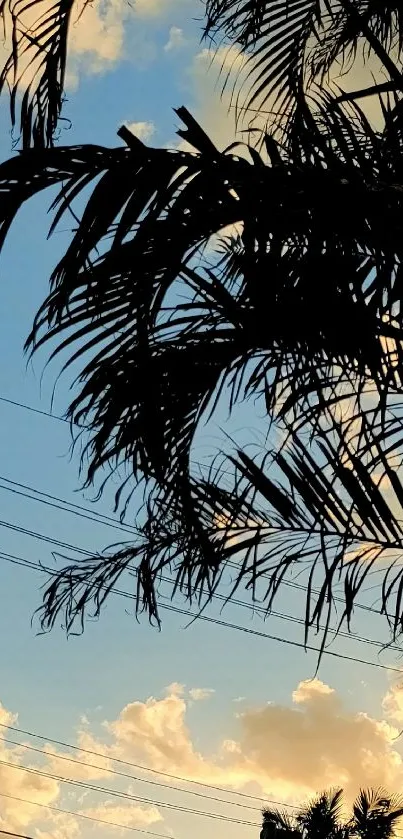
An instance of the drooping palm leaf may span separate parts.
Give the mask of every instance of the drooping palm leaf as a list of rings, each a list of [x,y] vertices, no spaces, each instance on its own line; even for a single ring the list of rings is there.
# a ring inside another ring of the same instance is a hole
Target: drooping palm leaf
[[[255,0],[207,0],[205,34],[215,42],[236,45],[244,59],[241,71],[237,70],[238,81],[236,101],[240,111],[256,111],[259,119],[268,106],[271,125],[287,123],[306,88],[316,80],[323,86],[333,68],[339,76],[352,66],[356,55],[362,63],[375,57],[386,76],[370,87],[372,91],[359,91],[347,94],[347,98],[390,91],[402,93],[402,69],[400,56],[403,30],[403,17],[400,4],[394,0],[384,3],[377,0],[280,0],[266,0],[262,3]]]
[[[244,586],[270,611],[282,586],[296,574],[306,586],[306,639],[311,628],[321,636],[323,649],[329,627],[350,622],[356,600],[366,581],[377,572],[379,579],[379,610],[387,615],[394,638],[402,632],[403,553],[403,484],[390,453],[398,453],[402,462],[400,418],[382,424],[382,435],[373,420],[374,408],[361,416],[360,438],[363,442],[358,455],[356,437],[351,435],[348,421],[335,422],[332,429],[323,428],[310,444],[291,432],[285,451],[268,450],[261,465],[240,450],[227,458],[224,479],[222,472],[212,472],[209,479],[193,478],[176,485],[174,494],[150,496],[147,523],[140,529],[134,547],[66,567],[47,589],[42,616],[42,627],[49,628],[59,616],[70,630],[82,622],[87,609],[95,606],[97,614],[104,599],[100,580],[112,577],[114,582],[129,568],[137,575],[137,609],[149,609],[151,616],[158,619],[158,584],[161,573],[169,570],[173,584],[191,601],[196,597],[201,604],[208,602],[217,590],[226,571],[230,568],[233,581],[230,598],[239,586]],[[233,482],[229,483],[229,464],[234,465]],[[394,494],[384,495],[384,483],[392,488]],[[338,605],[345,599],[341,613]]]
[[[148,481],[148,508],[134,548],[65,572],[48,591],[43,624],[50,625],[62,608],[70,627],[93,598],[97,609],[104,598],[103,575],[115,581],[130,563],[138,568],[139,606],[157,615],[156,584],[161,570],[174,563],[173,582],[188,594],[208,598],[219,582],[228,559],[242,560],[236,582],[255,584],[263,567],[271,573],[265,600],[269,606],[286,571],[304,560],[312,577],[322,571],[317,600],[307,583],[307,629],[325,616],[325,635],[333,603],[330,593],[337,574],[344,571],[347,620],[375,556],[400,547],[400,528],[372,477],[376,447],[389,419],[390,398],[400,390],[402,363],[402,200],[401,127],[391,111],[386,133],[374,132],[357,106],[347,111],[324,95],[298,114],[298,129],[287,149],[266,136],[267,157],[250,148],[250,160],[219,152],[184,108],[179,113],[186,125],[181,134],[196,152],[149,149],[130,135],[127,149],[76,148],[26,152],[0,167],[1,217],[5,232],[19,205],[38,189],[64,182],[54,206],[56,223],[92,180],[96,181],[70,245],[53,274],[51,291],[36,320],[29,346],[56,340],[55,353],[75,347],[68,364],[86,357],[69,417],[91,429],[85,453],[90,482],[104,465],[128,464],[135,479]],[[278,452],[273,461],[286,484],[282,486],[238,453],[233,493],[228,494],[217,481],[196,480],[191,473],[192,440],[204,411],[229,383],[233,400],[264,393],[269,416],[285,424],[295,444],[290,458]],[[343,388],[356,388],[358,415],[364,414],[363,399],[370,380],[379,399],[354,445],[345,424],[327,409],[344,401]],[[241,230],[236,250],[218,260],[206,248],[215,234],[236,223]],[[325,437],[301,454],[293,426],[308,423]],[[232,530],[242,517],[244,532],[239,546],[232,542]],[[345,567],[343,557],[348,549],[358,551],[357,558]],[[401,607],[394,612],[394,632],[400,628]],[[316,457],[328,467],[318,479]],[[229,521],[217,541],[217,521]],[[265,501],[255,509],[256,492]],[[399,574],[388,599],[401,584]],[[342,449],[354,468],[345,467]],[[385,594],[392,578],[385,576]]]
[[[85,453],[89,459],[88,478],[91,482],[101,467],[126,462],[135,478],[150,481],[149,517],[134,548],[109,560],[91,561],[86,572],[79,568],[80,599],[75,600],[75,571],[48,595],[45,623],[53,620],[59,608],[74,609],[100,597],[99,578],[124,569],[130,561],[140,562],[144,602],[155,613],[155,581],[161,569],[177,560],[174,582],[186,590],[209,594],[218,583],[227,557],[239,550],[215,539],[218,516],[254,521],[238,581],[255,578],[258,553],[275,521],[279,530],[264,562],[276,560],[272,590],[295,559],[305,557],[314,570],[321,563],[325,578],[318,601],[307,613],[307,627],[323,616],[327,594],[349,546],[369,542],[381,553],[399,544],[400,530],[355,448],[347,453],[355,469],[340,467],[340,453],[329,437],[317,450],[332,472],[322,485],[310,460],[297,452],[290,461],[279,454],[275,463],[291,486],[285,492],[239,456],[236,470],[244,488],[231,499],[213,482],[195,481],[190,472],[192,441],[202,414],[228,382],[234,399],[264,393],[269,414],[286,423],[318,420],[324,406],[343,401],[342,388],[354,386],[359,395],[371,379],[380,403],[366,434],[385,429],[388,396],[400,390],[401,348],[402,176],[400,158],[390,153],[401,143],[400,123],[391,121],[386,134],[374,133],[357,107],[351,115],[336,105],[328,110],[326,96],[322,110],[307,112],[288,152],[267,137],[268,161],[251,148],[251,161],[218,151],[186,110],[179,111],[187,130],[181,133],[195,147],[195,153],[149,149],[131,137],[129,149],[76,148],[26,152],[0,167],[1,219],[6,230],[20,203],[37,190],[63,180],[63,187],[55,202],[56,222],[93,178],[97,180],[67,252],[53,273],[51,294],[38,315],[30,341],[33,346],[57,339],[55,353],[77,346],[68,363],[87,357],[69,417],[92,428]],[[235,223],[243,227],[236,253],[218,261],[203,251],[213,234]],[[345,586],[347,618],[370,565],[358,562],[348,567]],[[259,493],[261,481],[269,508],[255,511],[246,484]],[[331,490],[334,479],[348,499],[344,502]],[[289,533],[297,526],[305,548]]]
[[[69,28],[74,10],[75,0],[5,0],[0,3],[8,54],[0,71],[0,95],[10,90],[10,113],[13,127],[17,125],[24,148],[52,146],[63,104]]]

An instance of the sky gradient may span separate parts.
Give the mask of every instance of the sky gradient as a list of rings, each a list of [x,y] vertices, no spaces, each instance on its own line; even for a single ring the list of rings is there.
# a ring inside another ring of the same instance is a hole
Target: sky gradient
[[[89,821],[92,817],[183,839],[202,839],[212,829],[217,839],[258,837],[259,827],[218,820],[99,792],[7,766],[10,762],[85,783],[92,783],[131,795],[259,824],[261,800],[269,798],[294,804],[324,786],[343,785],[351,797],[361,785],[384,783],[393,790],[403,787],[402,741],[396,739],[403,722],[403,699],[398,672],[325,656],[315,680],[316,654],[237,630],[199,621],[191,623],[184,615],[164,612],[162,632],[134,619],[131,601],[112,596],[99,622],[88,622],[84,636],[67,638],[61,629],[39,637],[30,620],[40,601],[41,574],[13,564],[0,554],[0,702],[0,721],[105,755],[103,760],[10,732],[7,737],[46,751],[46,756],[3,741],[0,727],[0,793],[31,801],[32,805],[0,797],[0,826],[40,839],[87,839],[139,834]],[[0,441],[1,553],[49,565],[57,547],[4,525],[9,523],[83,549],[99,550],[121,538],[116,529],[9,491],[19,489],[7,479],[112,516],[112,488],[93,506],[90,493],[80,491],[78,454],[70,455],[70,431],[66,424],[1,400],[5,398],[49,412],[59,362],[44,371],[45,356],[28,363],[21,350],[35,312],[46,292],[48,277],[70,234],[63,227],[46,243],[50,195],[33,200],[16,220],[1,257],[0,310]],[[125,2],[94,0],[73,27],[70,48],[68,96],[65,113],[72,126],[62,130],[60,143],[120,144],[115,131],[124,122],[151,144],[174,146],[178,121],[172,109],[185,103],[221,147],[234,139],[235,131],[227,97],[220,101],[217,74],[219,63],[200,41],[201,4],[180,0],[138,0],[134,7]],[[235,604],[224,609],[219,601],[206,614],[246,627],[301,642],[302,626],[273,616],[263,625],[262,616]],[[196,455],[202,461],[230,429],[241,441],[251,425],[258,439],[263,430],[254,406],[242,407],[228,427],[224,410],[198,440]],[[399,655],[352,639],[339,638],[331,650],[399,669]],[[111,761],[111,757],[257,797],[248,799],[186,784]],[[354,631],[368,639],[386,640],[385,627],[372,613],[357,613]],[[4,101],[0,108],[0,152],[3,160],[12,154],[8,115]],[[289,589],[279,602],[278,609],[292,616],[302,615],[301,592]],[[59,380],[51,410],[63,413],[70,397],[68,377]],[[115,775],[115,770],[178,787],[172,790]],[[36,807],[34,802],[87,815],[87,820]],[[103,766],[97,769],[61,760],[59,754]],[[188,794],[190,789],[228,800],[227,804]],[[237,56],[219,53],[230,64]],[[249,603],[247,593],[238,596]]]

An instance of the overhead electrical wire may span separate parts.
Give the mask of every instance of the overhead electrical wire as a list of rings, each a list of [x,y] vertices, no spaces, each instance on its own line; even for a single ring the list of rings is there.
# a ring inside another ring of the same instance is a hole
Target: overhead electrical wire
[[[235,818],[221,814],[204,811],[189,807],[174,804],[164,801],[158,801],[108,787],[103,787],[92,783],[69,778],[50,772],[36,768],[30,767],[0,759],[0,765],[40,777],[48,778],[64,784],[122,799],[133,802],[155,806],[161,808],[203,817],[235,824],[250,826],[259,826],[259,823]]]
[[[287,804],[284,802],[271,800],[237,791],[227,789],[223,787],[195,780],[184,776],[180,776],[160,770],[158,770],[120,758],[108,755],[107,759],[117,764],[132,767],[139,770],[155,774],[184,783],[195,785],[199,787],[206,788],[240,797],[244,799],[252,800],[262,802],[263,798],[268,803],[277,806],[283,806],[297,809],[294,805]],[[26,730],[4,723],[0,723],[0,727],[27,736],[64,748],[69,748],[82,753],[95,757],[101,757],[105,760],[105,755],[100,752],[81,747],[41,734]],[[233,802],[224,802],[227,803],[235,803]]]
[[[132,534],[134,529],[109,516],[96,513],[80,505],[71,503],[0,475],[0,480],[10,483],[12,488],[0,484],[0,488],[36,500],[53,507],[120,530]],[[185,807],[155,801],[93,784],[89,784],[10,762],[0,760],[0,764],[24,771],[52,778],[60,782],[82,787],[98,792],[131,800],[211,818],[249,826],[260,826],[259,824]],[[196,614],[172,605],[162,604],[161,608],[166,610],[207,621],[222,626],[301,648],[320,652],[317,648],[294,641],[278,637],[202,614]],[[295,809],[296,805],[251,796],[156,770],[144,766],[108,756],[108,759],[146,771],[150,771],[186,783],[194,783],[232,795],[239,795],[250,800],[266,801],[266,803]],[[119,824],[55,807],[0,793],[1,797],[19,801],[107,825],[130,830],[162,839],[172,839],[163,834]],[[107,769],[112,774],[194,795],[230,806],[236,806],[252,810],[260,809],[239,802],[229,801],[190,790],[185,790],[161,782],[138,778],[128,773]],[[5,527],[63,548],[87,555],[89,551],[8,522],[0,520],[0,526]],[[82,752],[105,758],[102,754],[4,724],[0,724],[2,727]],[[34,570],[55,574],[54,570],[28,560],[8,554],[0,552],[0,558],[6,559]],[[346,655],[329,650],[322,650],[323,654],[331,655],[335,657],[401,673],[400,669]],[[32,411],[36,413],[66,422],[63,418],[0,396],[0,400]],[[62,755],[55,755],[59,759],[92,767],[98,770],[102,767]],[[235,599],[234,604],[258,611],[267,611],[262,607]],[[48,755],[44,750],[3,738],[5,742]],[[382,647],[380,642],[343,633],[348,637],[358,641]],[[277,617],[295,622],[304,622],[294,616],[272,613]],[[136,595],[116,589],[112,589],[113,593],[136,600]],[[28,837],[7,831],[0,832],[18,839],[31,839]],[[288,585],[304,590],[303,585],[287,581]],[[362,605],[367,610],[377,613],[375,609]],[[218,595],[219,599],[226,601],[226,596]],[[42,497],[33,497],[30,492]],[[167,577],[165,582],[171,582]]]
[[[83,515],[92,512],[80,505],[72,504],[76,509],[68,509],[69,503],[48,493],[43,493],[35,488],[12,480],[0,475],[0,480],[8,481],[11,485],[21,487],[21,490],[15,490],[10,487],[0,485],[0,489],[10,490],[27,497],[32,498],[25,490],[29,490],[37,495],[45,496],[45,498],[33,498],[43,503],[50,504],[54,501],[57,508],[74,514]],[[0,520],[0,526],[10,529],[36,539],[49,543],[67,550],[72,550],[82,555],[89,556],[92,552],[71,544],[28,529],[10,522]],[[266,633],[261,633],[246,627],[239,627],[233,624],[231,628],[243,629],[244,632],[252,633],[275,640],[305,649],[311,649],[317,652],[321,652],[317,648],[308,646],[289,639],[277,638]],[[69,422],[65,418],[4,397],[0,395],[0,401],[8,403],[63,422]],[[334,656],[343,658],[347,660],[355,660],[360,662],[369,666],[375,666],[384,669],[390,669],[380,663],[367,661],[350,656],[344,656],[329,650],[323,650],[323,653]],[[364,638],[339,631],[339,634],[349,639],[353,639],[361,643],[377,646],[380,650],[388,646],[371,639]],[[298,618],[278,612],[271,612],[275,617],[292,622],[300,623],[304,623],[303,619]],[[249,604],[239,600],[233,602],[237,605],[257,611],[266,612],[265,608],[256,604]],[[127,526],[122,525],[118,520],[111,517],[108,517],[112,525],[133,534],[135,530]],[[285,584],[299,589],[305,590],[304,586],[293,581],[284,581]],[[360,608],[378,614],[376,610],[364,604],[355,604]],[[11,560],[17,564],[22,563],[26,566],[27,562],[15,557]],[[215,593],[213,596],[217,597],[223,601],[227,600],[226,596]],[[195,616],[200,619],[210,620],[214,619],[200,614]],[[99,523],[106,523],[92,516],[84,516]],[[389,647],[400,652],[400,648],[394,645],[389,645]],[[231,626],[228,622],[216,621],[221,625]],[[236,563],[227,563],[232,567],[238,569]],[[165,578],[165,582],[172,584],[171,580]],[[44,566],[39,566],[38,570],[45,570]],[[30,567],[35,569],[35,564],[30,563]],[[50,569],[46,569],[50,573],[56,573]],[[343,602],[342,598],[334,598]],[[191,614],[182,610],[184,614]],[[336,630],[331,630],[336,635]],[[167,609],[167,606],[160,607]],[[176,608],[171,605],[171,609]]]
[[[116,529],[133,535],[135,531],[133,527],[119,522],[117,518],[110,517],[97,511],[92,511],[83,505],[79,505],[42,491],[36,488],[11,479],[0,474],[0,480],[12,486],[7,486],[0,484],[0,488],[11,493],[21,496],[59,510],[63,512],[67,512],[92,522]]]
[[[27,529],[14,523],[7,522],[0,520],[0,526],[7,528],[31,537],[80,554],[86,556],[90,555],[91,551],[85,549],[78,546],[55,539],[39,532]],[[342,630],[337,630],[330,627],[327,631],[344,638],[373,646],[381,650],[385,649],[385,644],[376,640],[349,633]],[[262,606],[257,603],[248,603],[239,599],[231,598],[231,604],[263,614],[267,614],[267,610]],[[299,624],[304,626],[304,620],[295,616],[282,613],[271,609],[270,614],[274,617],[286,621]],[[228,597],[215,591],[212,595],[213,599],[218,599],[225,603],[228,602]],[[167,583],[173,586],[172,580],[167,577],[161,577],[162,581]],[[392,644],[388,648],[401,653],[401,648]],[[64,511],[76,514],[74,510],[70,510],[59,507]],[[233,567],[237,567],[235,563],[227,563]],[[1,475],[0,480],[9,480]],[[0,489],[10,489],[0,485]],[[41,501],[40,497],[33,500]],[[29,499],[33,496],[26,495]],[[34,488],[26,487],[34,491]],[[47,500],[42,503],[48,504]],[[18,482],[11,482],[18,485]],[[97,523],[96,519],[92,519]]]
[[[73,424],[83,428],[80,424],[72,423],[63,416],[39,409],[26,404],[0,395],[0,401],[5,403],[69,425]],[[92,512],[97,516],[99,515],[108,520],[115,526],[122,528],[128,528],[128,533],[135,533],[134,528],[123,524],[117,518],[105,515],[96,511],[91,511],[86,507],[72,503],[32,488],[33,493],[39,493],[57,502],[77,508],[87,513]],[[306,586],[295,581],[284,579],[281,583],[288,587],[298,590],[306,591]],[[379,611],[368,605],[356,602],[353,607],[379,616]],[[239,570],[239,568],[236,563],[229,561],[226,566]],[[336,596],[334,598],[335,602],[345,605],[343,598]],[[192,461],[198,466],[207,470],[208,466],[197,461]],[[13,482],[17,485],[26,489],[31,489],[26,485],[20,484]],[[268,574],[263,572],[260,577],[268,578]],[[316,589],[312,588],[314,595],[319,593]],[[9,479],[2,477],[1,479],[12,483]],[[0,488],[7,489],[0,486]]]
[[[4,737],[0,741],[49,757],[53,757],[59,760],[91,768],[133,781],[149,784],[167,789],[181,792],[227,805],[234,806],[249,810],[253,810],[257,812],[261,812],[261,807],[230,801],[193,790],[182,789],[166,783],[160,782],[146,778],[137,777],[129,773],[116,770],[107,767],[85,762],[65,755],[50,753],[42,749]],[[82,750],[68,743],[69,748],[80,751]],[[154,771],[146,767],[140,767],[145,771]],[[7,724],[0,724],[3,727],[8,728]],[[105,760],[109,760],[109,756],[103,756]],[[261,802],[266,801],[262,795]],[[98,756],[102,757],[102,753],[98,753]],[[231,794],[230,789],[227,794]]]
[[[52,805],[37,802],[2,792],[0,792],[0,797],[3,798],[27,804],[55,812],[73,816],[97,823],[142,834],[148,836],[158,837],[158,839],[172,839],[172,836],[147,830],[109,821],[91,816],[78,812],[69,810]]]
[[[195,620],[205,621],[223,627],[279,643],[322,655],[330,656],[335,658],[360,664],[371,667],[401,674],[403,670],[392,666],[333,651],[328,649],[324,649],[290,639],[287,639],[261,631],[209,616],[199,612],[195,612],[174,606],[172,603],[168,604],[159,603],[159,609],[182,615]],[[10,554],[8,559],[8,555],[4,552],[0,552],[0,559],[9,561],[13,564],[28,568],[35,571],[56,575],[58,572],[43,565]],[[137,596],[132,593],[112,587],[108,591],[122,597],[137,601]],[[100,585],[98,589],[103,590],[104,586]]]

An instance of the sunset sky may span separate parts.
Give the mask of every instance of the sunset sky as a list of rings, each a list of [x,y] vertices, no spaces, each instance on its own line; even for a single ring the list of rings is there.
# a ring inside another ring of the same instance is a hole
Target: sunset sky
[[[162,632],[134,619],[130,601],[112,597],[100,621],[88,623],[84,636],[67,639],[61,629],[40,637],[30,619],[40,602],[41,574],[12,563],[0,553],[0,702],[0,722],[45,736],[41,741],[0,727],[0,826],[40,839],[99,839],[143,834],[98,824],[93,818],[180,839],[204,839],[207,831],[218,839],[258,839],[261,802],[270,799],[294,805],[323,787],[342,785],[351,799],[361,786],[384,784],[393,791],[403,787],[403,690],[399,685],[399,655],[353,639],[339,638],[330,650],[384,666],[375,667],[326,655],[315,679],[316,655],[266,638],[206,622],[191,623],[183,614],[163,613]],[[45,295],[49,273],[68,238],[67,224],[45,243],[51,195],[30,202],[14,226],[1,258],[0,311],[0,552],[49,565],[56,546],[6,526],[7,522],[92,552],[126,536],[104,523],[86,519],[9,491],[22,489],[6,479],[112,516],[112,488],[93,506],[90,493],[79,493],[78,454],[71,455],[68,425],[1,400],[10,400],[48,412],[59,361],[43,374],[44,356],[27,365],[21,350],[35,311]],[[93,1],[72,29],[65,115],[72,124],[62,132],[61,143],[120,144],[115,132],[124,121],[145,141],[161,146],[177,144],[178,120],[172,108],[185,104],[221,147],[234,139],[233,117],[226,98],[220,103],[219,59],[232,63],[238,56],[221,52],[216,59],[200,41],[201,4],[186,0]],[[302,626],[274,616],[263,625],[262,616],[235,604],[220,613],[220,602],[206,613],[247,628],[302,642]],[[358,613],[353,630],[366,639],[386,640],[385,625],[369,612]],[[250,425],[257,436],[263,432],[253,408],[241,408],[231,428],[241,441]],[[198,444],[197,458],[218,445],[227,425],[224,413]],[[293,617],[303,614],[300,591],[290,589],[277,608]],[[3,160],[12,153],[8,117],[4,102],[1,107],[0,151]],[[52,411],[61,414],[69,402],[68,380],[62,379],[56,390]],[[207,785],[195,786],[113,761],[112,757]],[[101,758],[49,744],[51,738],[100,753]],[[158,802],[224,816],[232,822],[152,804]],[[104,793],[63,783],[59,777],[107,788]],[[46,755],[1,741],[3,736],[44,751]],[[36,806],[40,804],[87,815],[87,819]],[[9,762],[39,769],[44,776],[8,766]],[[97,764],[96,768],[62,760],[60,755]],[[208,784],[233,790],[227,793],[209,789]],[[126,797],[113,797],[112,790],[126,793]],[[116,770],[136,777],[118,776]]]

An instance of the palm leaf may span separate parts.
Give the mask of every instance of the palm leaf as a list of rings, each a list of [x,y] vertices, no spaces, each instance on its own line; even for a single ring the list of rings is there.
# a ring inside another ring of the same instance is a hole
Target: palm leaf
[[[372,475],[380,460],[379,442],[388,422],[397,421],[389,401],[399,392],[402,366],[401,285],[397,268],[402,260],[402,173],[389,150],[400,142],[400,124],[391,120],[385,135],[373,131],[357,107],[351,112],[334,102],[329,110],[327,95],[299,117],[300,130],[286,149],[267,137],[270,161],[253,150],[249,160],[218,151],[184,108],[180,111],[187,139],[196,152],[149,149],[131,137],[129,149],[55,149],[50,152],[30,150],[0,167],[3,200],[0,219],[6,230],[20,204],[36,191],[63,181],[53,206],[58,221],[93,179],[95,183],[69,247],[53,274],[51,291],[37,317],[28,345],[33,348],[54,340],[53,354],[68,351],[66,366],[82,362],[78,393],[69,410],[70,419],[91,429],[84,451],[89,483],[104,468],[126,462],[135,481],[146,480],[147,505],[135,546],[66,571],[51,586],[45,598],[44,626],[52,624],[61,609],[70,628],[91,602],[103,602],[102,576],[115,580],[134,561],[142,594],[138,602],[156,616],[158,574],[175,563],[172,581],[189,596],[211,597],[229,561],[240,561],[235,585],[245,581],[254,591],[263,573],[269,573],[265,600],[269,609],[286,571],[304,562],[307,570],[307,630],[325,617],[325,631],[335,603],[330,593],[339,575],[343,578],[346,603],[342,618],[349,620],[357,595],[377,557],[401,548],[400,528]],[[283,424],[291,439],[290,453],[270,452],[281,482],[241,453],[235,458],[234,485],[230,493],[215,479],[197,481],[191,471],[192,443],[202,416],[229,385],[232,401],[264,394],[270,417]],[[358,415],[366,421],[354,440],[347,424],[337,419],[334,408],[346,398],[342,387],[356,389]],[[217,258],[205,249],[213,236],[233,223],[243,226],[236,248]],[[366,413],[363,404],[367,380],[372,380],[379,398],[376,409]],[[402,585],[399,573],[389,595],[384,596],[385,607]],[[307,425],[313,430],[312,451],[302,436]],[[241,529],[242,545],[233,543],[233,528]],[[358,553],[347,565],[343,558],[349,549]],[[397,629],[402,615],[397,607],[393,621]],[[217,535],[217,520],[230,522]],[[392,363],[387,345],[395,346]],[[117,504],[126,504],[119,490]]]
[[[395,834],[395,826],[403,816],[403,803],[401,797],[389,794],[380,788],[375,790],[361,790],[353,806],[353,816],[350,826],[350,831],[353,836],[358,836],[363,839],[372,838],[387,839]]]
[[[341,829],[340,820],[342,808],[342,788],[335,791],[323,792],[311,801],[297,815],[296,819],[298,824],[302,830],[304,835],[310,839],[333,839],[340,836]]]
[[[317,81],[322,87],[329,79],[332,70],[337,67],[337,74],[342,75],[350,68],[359,52],[361,62],[365,62],[375,55],[388,79],[374,84],[369,91],[351,92],[339,98],[352,99],[391,91],[398,94],[402,93],[402,68],[391,57],[392,47],[400,56],[403,28],[403,16],[398,2],[380,3],[376,0],[323,0],[267,0],[263,3],[252,0],[207,0],[205,34],[215,42],[223,40],[237,46],[245,60],[241,70],[237,70],[234,85],[236,93],[236,106],[240,113],[256,110],[260,118],[265,112],[265,107],[270,106],[268,123],[288,131],[288,123],[299,103],[304,90]],[[225,78],[224,88],[233,74],[228,72]]]
[[[74,6],[73,0],[55,0],[49,4],[48,0],[2,0],[0,6],[9,52],[0,73],[0,93],[10,90],[10,111],[13,128],[17,124],[24,148],[52,146],[63,104],[68,37]]]

